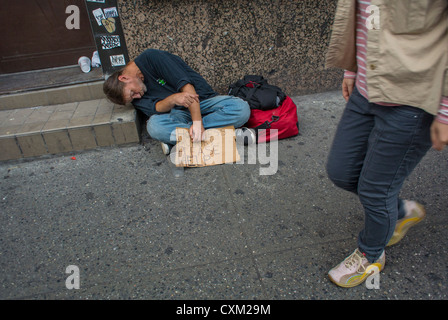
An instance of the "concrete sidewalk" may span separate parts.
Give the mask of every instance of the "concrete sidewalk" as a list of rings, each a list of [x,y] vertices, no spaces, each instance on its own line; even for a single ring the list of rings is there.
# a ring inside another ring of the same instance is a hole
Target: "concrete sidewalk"
[[[355,249],[357,235],[364,223],[361,205],[354,196],[337,188],[327,179],[325,163],[334,132],[345,103],[338,91],[307,96],[294,97],[299,112],[300,136],[278,141],[278,171],[273,175],[259,175],[260,164],[235,164],[186,169],[182,177],[174,178],[172,165],[162,153],[159,144],[146,137],[141,145],[118,148],[106,148],[72,155],[0,163],[1,196],[0,201],[0,299],[279,299],[448,299],[448,274],[447,221],[448,151],[438,152],[431,150],[406,183],[401,197],[418,200],[426,205],[427,219],[412,229],[400,243],[386,250],[386,267],[380,275],[380,289],[368,289],[363,285],[350,289],[339,288],[328,280],[327,272]],[[66,267],[76,265],[80,273],[80,289],[66,289]]]

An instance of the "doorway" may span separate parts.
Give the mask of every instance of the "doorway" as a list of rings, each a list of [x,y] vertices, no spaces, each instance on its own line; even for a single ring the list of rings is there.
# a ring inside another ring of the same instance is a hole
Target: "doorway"
[[[91,56],[96,49],[84,0],[0,0],[0,28],[2,35],[2,40],[0,44],[0,74],[7,74],[42,69],[76,65],[80,56]],[[65,12],[68,5],[75,5],[79,8],[80,28],[69,30],[66,26],[66,21],[70,14]]]

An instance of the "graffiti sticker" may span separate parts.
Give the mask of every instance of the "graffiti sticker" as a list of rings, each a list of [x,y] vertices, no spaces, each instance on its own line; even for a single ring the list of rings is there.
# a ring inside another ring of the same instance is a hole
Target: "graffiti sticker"
[[[101,8],[99,8],[92,11],[92,12],[99,26],[103,25],[102,24],[102,20],[106,19],[105,18],[104,14]]]
[[[118,17],[118,11],[116,7],[112,7],[110,8],[105,8],[103,9],[105,17],[107,18],[111,18]]]
[[[122,46],[121,45],[120,40],[120,37],[117,35],[112,35],[110,36],[101,36],[101,41],[102,49],[107,50],[107,49],[111,49]]]
[[[127,63],[125,63],[125,58],[123,54],[119,55],[114,55],[110,56],[111,65],[114,67],[117,66],[123,66]]]
[[[108,32],[111,33],[115,32],[116,29],[115,18],[109,18],[101,20],[102,23]]]

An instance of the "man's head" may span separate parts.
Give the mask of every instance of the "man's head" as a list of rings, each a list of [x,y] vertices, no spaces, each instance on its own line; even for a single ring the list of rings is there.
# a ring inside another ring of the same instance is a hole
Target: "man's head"
[[[130,103],[134,99],[140,99],[144,94],[148,90],[143,82],[141,74],[137,68],[138,72],[134,69],[132,65],[128,65],[122,69],[115,72],[106,79],[103,85],[103,91],[110,101],[116,104],[125,105],[126,103]]]

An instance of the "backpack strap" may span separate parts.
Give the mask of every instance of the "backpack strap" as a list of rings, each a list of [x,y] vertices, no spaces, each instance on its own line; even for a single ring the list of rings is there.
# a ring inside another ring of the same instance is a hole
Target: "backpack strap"
[[[275,122],[276,122],[281,118],[278,116],[272,115],[271,121],[266,121],[258,126],[252,129],[255,129],[257,131],[261,129],[268,129],[270,128],[272,123]]]

